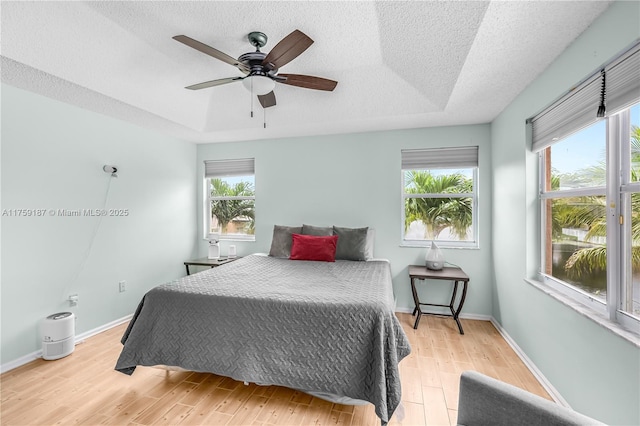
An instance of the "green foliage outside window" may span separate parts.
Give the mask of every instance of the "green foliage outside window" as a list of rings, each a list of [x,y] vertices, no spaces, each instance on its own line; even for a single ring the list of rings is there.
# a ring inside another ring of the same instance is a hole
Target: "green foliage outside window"
[[[405,232],[414,221],[421,221],[425,226],[424,240],[436,240],[441,232],[447,228],[461,240],[466,239],[468,230],[472,225],[473,202],[471,197],[430,197],[426,198],[417,197],[405,199]],[[427,170],[423,171],[405,171],[405,194],[461,194],[473,192],[473,180],[459,173],[440,175],[436,175]]]
[[[585,241],[599,237],[606,237],[606,199],[602,196],[560,198],[553,200],[552,229],[552,236],[554,243],[566,238],[562,233],[563,229],[570,228],[586,230]],[[599,272],[606,271],[606,244],[576,250],[565,263],[564,268],[570,278],[577,279]],[[640,193],[631,193],[632,217],[625,220],[631,220],[632,258],[632,268],[634,272],[640,271]],[[604,185],[606,174],[606,170],[604,161],[598,166],[593,166],[572,175],[552,173],[551,186],[553,190],[558,190],[561,182],[575,182],[578,176],[586,177],[592,182],[600,182]],[[631,171],[630,182],[636,182],[640,180],[640,127],[632,125],[631,142]]]
[[[255,200],[237,199],[211,199],[211,217],[216,218],[222,234],[226,234],[230,223],[243,221],[248,223],[244,227],[244,231],[248,234],[254,234],[255,230]],[[219,178],[211,178],[211,198],[234,197],[255,197],[255,192],[254,185],[250,182],[242,181],[231,184],[224,180]]]

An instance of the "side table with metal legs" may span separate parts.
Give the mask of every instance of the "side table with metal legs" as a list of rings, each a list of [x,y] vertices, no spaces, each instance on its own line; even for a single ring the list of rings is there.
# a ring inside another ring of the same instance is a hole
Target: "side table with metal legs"
[[[409,273],[411,281],[412,292],[415,305],[412,315],[417,316],[413,329],[417,329],[420,319],[423,314],[433,314],[428,312],[423,312],[420,307],[423,306],[436,306],[449,308],[452,314],[435,314],[440,315],[451,316],[456,321],[460,334],[464,334],[463,328],[459,319],[459,315],[462,309],[466,296],[469,279],[467,275],[461,268],[453,267],[445,267],[441,270],[431,270],[421,265],[409,265]],[[416,288],[415,280],[447,280],[453,283],[452,296],[449,305],[420,302]],[[462,292],[460,300],[456,308],[455,303],[459,284],[462,284]]]

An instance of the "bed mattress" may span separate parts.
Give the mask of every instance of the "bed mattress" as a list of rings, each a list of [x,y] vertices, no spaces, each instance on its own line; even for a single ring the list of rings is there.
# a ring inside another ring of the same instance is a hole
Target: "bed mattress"
[[[387,422],[400,402],[401,390],[398,362],[411,352],[409,342],[395,314],[390,269],[387,261],[338,261],[334,262],[296,261],[265,256],[251,255],[227,264],[156,287],[143,297],[122,339],[123,349],[116,365],[116,370],[131,375],[137,366],[166,365],[227,376],[241,381],[272,384],[325,393],[371,402],[383,423]]]

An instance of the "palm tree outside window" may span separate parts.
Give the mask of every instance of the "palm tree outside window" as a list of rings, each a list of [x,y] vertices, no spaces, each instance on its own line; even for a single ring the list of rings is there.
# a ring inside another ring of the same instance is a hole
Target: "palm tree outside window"
[[[602,311],[607,310],[606,306],[614,304],[615,309],[633,317],[640,318],[640,103],[631,107],[560,140],[541,151],[541,176],[542,244],[543,248],[542,273],[552,281],[571,288],[602,304]],[[608,207],[614,206],[619,203],[619,217],[613,217]],[[612,243],[620,247],[614,253],[607,253]],[[612,290],[617,297],[607,297]],[[612,201],[607,202],[608,195]]]
[[[427,245],[432,241],[437,241],[441,247],[477,247],[477,228],[476,224],[477,200],[478,147],[402,150],[403,216],[403,226],[402,239],[404,245]]]
[[[255,231],[255,193],[253,180],[253,176],[243,176],[245,177],[223,178],[213,178],[209,179],[210,189],[210,233],[218,233],[222,236],[233,237],[254,235]]]
[[[205,161],[205,175],[204,184],[205,190],[204,237],[211,233],[219,234],[221,239],[236,240],[255,240],[255,162],[253,158],[245,159],[215,160]]]

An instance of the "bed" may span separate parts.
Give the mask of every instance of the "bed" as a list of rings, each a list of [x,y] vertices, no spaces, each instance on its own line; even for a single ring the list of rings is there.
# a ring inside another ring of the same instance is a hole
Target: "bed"
[[[398,364],[411,350],[408,340],[395,314],[389,262],[385,261],[354,261],[338,260],[334,262],[299,261],[260,255],[250,255],[227,264],[156,287],[144,296],[122,338],[123,348],[115,369],[126,374],[133,374],[136,366],[175,366],[198,372],[209,372],[246,382],[279,385],[317,394],[325,394],[373,403],[382,424],[386,423],[400,403],[401,387]]]

